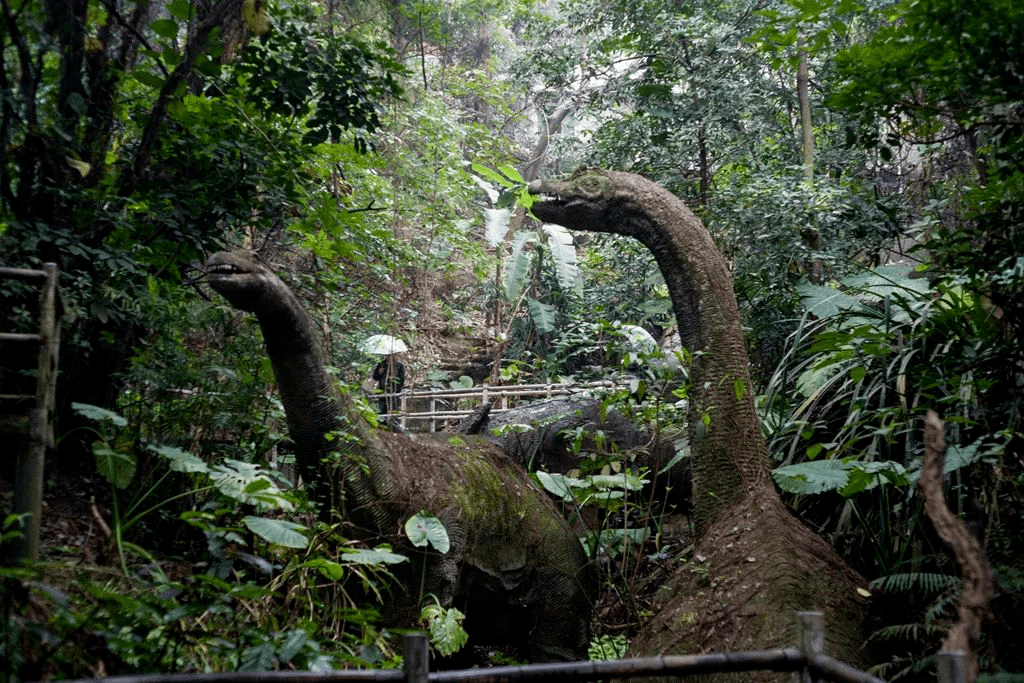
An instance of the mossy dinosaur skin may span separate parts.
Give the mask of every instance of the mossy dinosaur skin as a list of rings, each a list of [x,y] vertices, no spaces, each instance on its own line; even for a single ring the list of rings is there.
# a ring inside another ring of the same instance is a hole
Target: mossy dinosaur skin
[[[475,436],[461,436],[452,443],[450,435],[403,435],[375,430],[358,414],[350,397],[339,393],[325,369],[325,357],[314,326],[289,288],[249,252],[219,252],[209,257],[206,268],[209,284],[240,310],[254,313],[259,321],[287,417],[289,435],[295,445],[297,467],[312,496],[327,515],[337,515],[347,524],[350,536],[372,541],[387,540],[401,548],[404,520],[424,509],[438,516],[445,524],[452,542],[448,554],[424,556],[427,563],[426,591],[435,594],[444,606],[457,605],[465,611],[472,643],[475,622],[483,624],[507,619],[523,626],[503,633],[533,662],[585,658],[589,639],[595,573],[576,538],[550,500],[498,448]]]

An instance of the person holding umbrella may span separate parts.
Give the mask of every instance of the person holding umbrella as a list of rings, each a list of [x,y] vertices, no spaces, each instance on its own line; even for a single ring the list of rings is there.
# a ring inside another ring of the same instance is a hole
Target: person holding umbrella
[[[409,350],[402,340],[390,335],[379,334],[369,337],[361,344],[361,348],[365,353],[384,356],[373,369],[372,378],[376,383],[379,390],[384,394],[378,398],[379,410],[380,414],[386,414],[399,411],[400,399],[398,395],[404,389],[405,375],[405,367],[397,358],[397,354]]]

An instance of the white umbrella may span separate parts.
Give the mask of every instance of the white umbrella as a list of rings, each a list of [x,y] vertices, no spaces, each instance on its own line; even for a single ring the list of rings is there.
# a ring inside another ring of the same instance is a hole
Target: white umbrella
[[[385,355],[404,352],[408,350],[407,346],[400,338],[385,334],[377,334],[369,337],[360,344],[360,350],[365,353],[377,355]]]

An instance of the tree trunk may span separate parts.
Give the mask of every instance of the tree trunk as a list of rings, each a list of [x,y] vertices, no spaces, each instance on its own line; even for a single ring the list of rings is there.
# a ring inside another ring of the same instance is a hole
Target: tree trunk
[[[798,39],[799,61],[797,76],[797,91],[800,113],[800,124],[802,139],[802,156],[804,181],[809,191],[814,175],[814,135],[809,92],[809,70],[808,55],[804,45],[804,39]],[[820,232],[813,224],[813,214],[803,233],[806,245],[814,254],[822,250],[822,240]],[[813,257],[804,265],[810,282],[818,284],[824,283],[824,268],[820,259]]]

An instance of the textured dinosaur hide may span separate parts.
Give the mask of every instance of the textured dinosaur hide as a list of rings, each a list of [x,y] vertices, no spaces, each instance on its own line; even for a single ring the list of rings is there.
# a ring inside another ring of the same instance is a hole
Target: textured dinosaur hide
[[[510,410],[490,415],[487,425],[480,433],[497,445],[512,459],[530,471],[538,469],[565,474],[581,467],[580,457],[565,432],[583,431],[579,453],[602,451],[623,453],[634,467],[642,468],[646,477],[657,491],[657,499],[665,501],[680,509],[689,508],[690,472],[690,458],[681,458],[670,468],[666,469],[675,456],[675,441],[686,437],[676,434],[653,434],[640,428],[632,421],[613,408],[603,406],[601,401],[590,396],[556,398],[529,402]],[[599,431],[604,435],[599,443],[595,435]],[[525,429],[502,429],[515,425]]]
[[[694,515],[699,535],[695,556],[707,581],[682,562],[658,595],[654,616],[632,643],[631,649],[641,655],[784,646],[794,641],[792,610],[823,610],[829,623],[828,640],[832,653],[853,663],[862,662],[866,605],[855,589],[865,584],[824,541],[788,512],[771,482],[767,448],[755,408],[739,313],[728,268],[703,224],[682,201],[657,184],[635,174],[583,168],[563,181],[534,181],[529,191],[543,196],[531,209],[540,220],[574,229],[630,235],[645,244],[654,255],[669,289],[683,345],[696,357],[690,371],[689,434],[692,458]]]
[[[465,611],[472,642],[488,641],[515,646],[533,661],[586,658],[595,577],[578,541],[546,495],[493,445],[473,436],[390,434],[373,429],[360,417],[348,395],[339,394],[325,369],[325,358],[315,329],[289,287],[248,252],[218,252],[206,261],[209,284],[239,309],[256,314],[279,387],[300,474],[325,516],[337,515],[347,524],[350,536],[373,542],[386,541],[414,556],[400,531],[409,517],[424,509],[443,520],[451,540],[450,552],[419,557],[427,563],[425,591],[436,595],[444,606],[456,605]],[[490,624],[515,624],[480,638]],[[419,587],[419,573],[410,578],[412,598]]]

